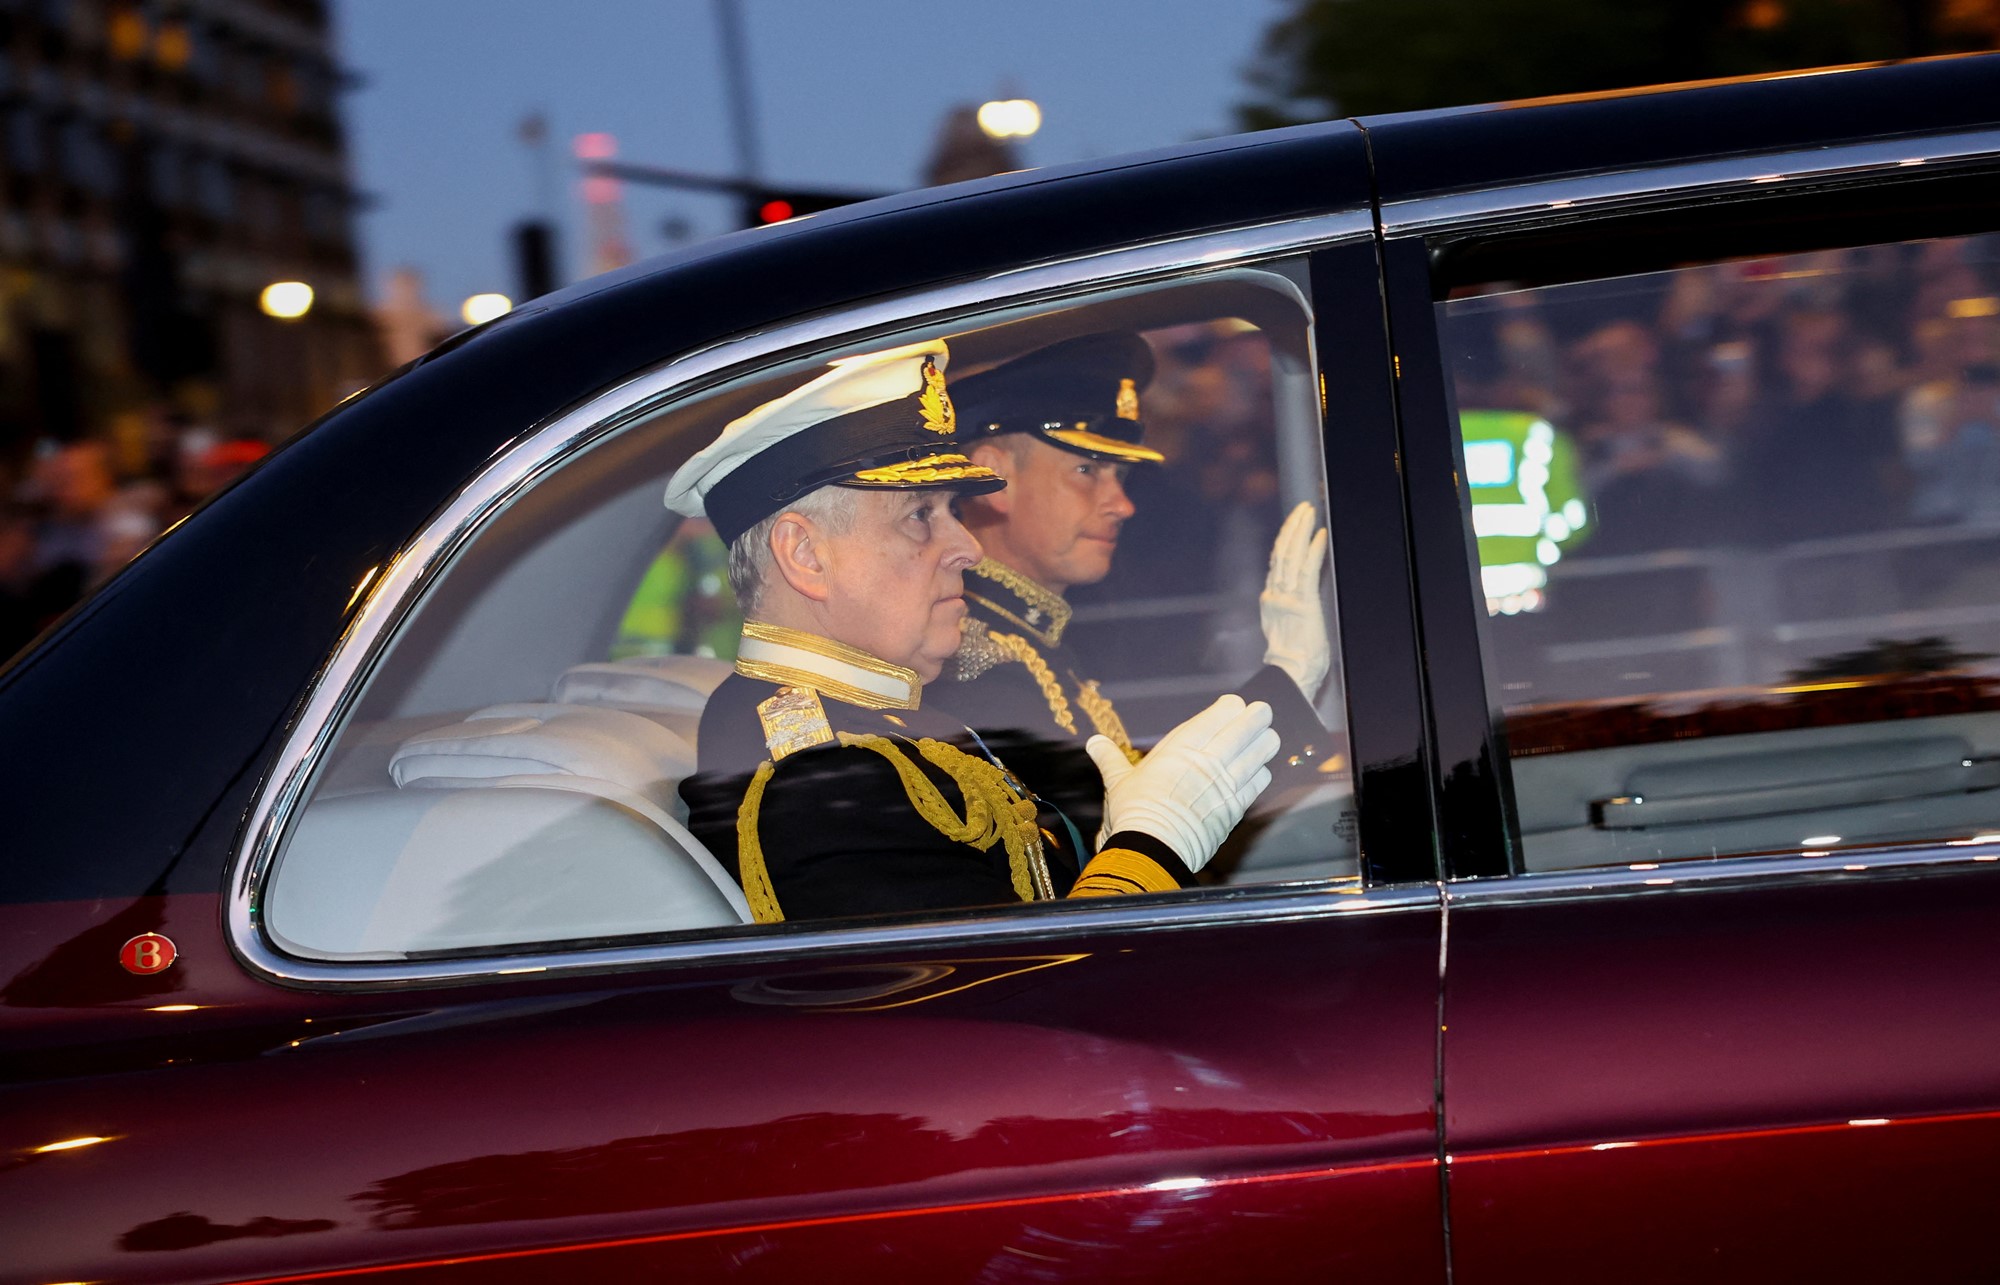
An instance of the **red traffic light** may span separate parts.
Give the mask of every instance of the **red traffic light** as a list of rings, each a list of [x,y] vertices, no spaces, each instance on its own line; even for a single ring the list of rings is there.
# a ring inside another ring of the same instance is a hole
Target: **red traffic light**
[[[788,201],[781,199],[771,199],[758,206],[758,218],[761,223],[776,223],[792,218],[795,212],[793,205]]]

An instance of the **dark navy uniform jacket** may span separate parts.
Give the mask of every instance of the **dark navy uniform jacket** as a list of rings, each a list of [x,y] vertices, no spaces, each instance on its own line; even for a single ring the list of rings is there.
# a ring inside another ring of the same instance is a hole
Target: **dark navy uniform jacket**
[[[708,700],[698,731],[699,768],[680,790],[690,809],[689,828],[740,881],[744,878],[737,836],[747,794],[761,766],[773,763],[755,810],[754,833],[785,920],[956,908],[1020,901],[1004,843],[982,850],[946,836],[919,810],[894,761],[873,750],[835,742],[773,757],[759,706],[779,692],[782,685],[738,673],[725,680]],[[1146,835],[1127,832],[1112,836],[1095,862],[1079,862],[1075,832],[1089,845],[1098,821],[1094,810],[1089,829],[1071,828],[1053,806],[1033,798],[1052,896],[1158,891],[1194,885],[1194,876],[1165,843]],[[992,761],[963,723],[930,710],[866,709],[818,692],[830,732],[885,737],[962,818],[968,804],[957,780],[925,758],[916,742],[930,738],[987,763]]]

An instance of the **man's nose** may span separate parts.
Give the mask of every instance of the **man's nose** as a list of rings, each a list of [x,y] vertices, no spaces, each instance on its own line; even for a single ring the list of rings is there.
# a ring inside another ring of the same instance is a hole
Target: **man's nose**
[[[946,525],[944,533],[946,548],[942,564],[948,571],[960,572],[979,562],[984,557],[983,548],[977,538],[960,520],[957,514],[947,509],[944,513]]]
[[[1103,512],[1122,521],[1130,519],[1136,512],[1136,507],[1130,499],[1123,485],[1123,480],[1114,473],[1106,473],[1107,480],[1102,507]]]

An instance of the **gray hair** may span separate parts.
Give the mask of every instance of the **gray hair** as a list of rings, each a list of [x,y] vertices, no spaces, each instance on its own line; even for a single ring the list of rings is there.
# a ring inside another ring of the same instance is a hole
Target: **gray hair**
[[[833,534],[844,534],[852,529],[858,512],[857,493],[851,488],[830,484],[804,495],[758,523],[736,539],[729,549],[728,576],[740,608],[748,616],[757,610],[772,566],[771,536],[777,521],[787,513],[798,514],[819,524]]]

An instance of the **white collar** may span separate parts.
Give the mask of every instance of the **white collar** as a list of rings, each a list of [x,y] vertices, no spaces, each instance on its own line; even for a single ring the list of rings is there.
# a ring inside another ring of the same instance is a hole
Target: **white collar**
[[[741,674],[766,681],[809,687],[847,703],[869,709],[918,709],[923,687],[915,671],[883,661],[863,651],[820,636],[761,621],[744,622],[735,668]]]

